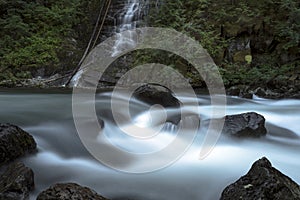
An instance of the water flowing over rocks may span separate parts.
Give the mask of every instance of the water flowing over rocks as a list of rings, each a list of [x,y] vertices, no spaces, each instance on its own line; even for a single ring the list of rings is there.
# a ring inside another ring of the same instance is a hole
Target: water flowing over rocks
[[[177,98],[172,95],[172,93],[165,88],[161,87],[153,86],[148,84],[139,88],[134,92],[133,96],[138,99],[147,103],[151,105],[158,104],[159,104],[165,107],[173,107],[177,108],[180,107],[181,103]]]
[[[262,98],[273,99],[280,99],[287,98],[300,99],[300,86],[295,84],[295,85],[290,83],[286,86],[283,86],[283,84],[279,84],[268,87],[252,86],[252,87],[244,85],[240,85],[234,86],[231,87],[226,90],[227,95],[233,96],[237,96],[243,98],[252,99],[254,94],[255,95]]]
[[[287,98],[300,99],[300,93],[299,86],[294,85],[292,86],[285,87],[281,85],[281,86],[277,86],[278,88],[272,89],[261,87],[256,88],[253,93],[258,96],[263,98],[276,99]],[[278,89],[279,87],[281,88],[279,89]]]
[[[270,162],[267,158],[262,158],[254,163],[251,168],[249,172],[234,183],[226,187],[222,193],[220,200],[227,200],[238,199],[251,200],[255,199],[268,200],[300,200],[300,186],[291,179],[273,167]]]
[[[88,200],[109,200],[101,196],[94,191],[86,187],[81,186],[75,183],[60,183],[53,186],[52,186],[38,195],[37,200]]]
[[[228,88],[226,92],[227,94],[228,95],[233,96],[237,96],[243,98],[252,99],[253,97],[253,92],[249,91],[249,87],[245,86],[233,86],[229,88]]]
[[[8,165],[5,170],[0,176],[0,199],[3,200],[25,200],[29,199],[29,193],[34,187],[34,174],[32,170],[24,165],[24,164],[20,162],[16,162]]]
[[[1,124],[0,122],[0,164],[3,163],[7,163],[5,162],[11,161],[19,157],[24,155],[29,152],[33,152],[36,148],[36,143],[33,137],[29,134],[20,128],[14,125],[8,124]]]
[[[224,133],[239,137],[245,137],[243,136],[250,137],[258,137],[263,136],[267,134],[267,131],[265,127],[265,118],[261,115],[254,112],[251,112],[247,113],[239,114],[235,115],[231,115],[225,116],[225,120],[223,130]]]
[[[177,98],[173,96],[172,92],[170,91],[166,88],[159,86],[147,84],[137,89],[133,94],[133,96],[139,100],[140,100],[151,105],[159,104],[160,105],[166,108],[180,108],[181,103]],[[180,114],[178,115],[171,114],[167,114],[167,121],[173,123],[173,124],[177,124],[180,122],[181,118]]]

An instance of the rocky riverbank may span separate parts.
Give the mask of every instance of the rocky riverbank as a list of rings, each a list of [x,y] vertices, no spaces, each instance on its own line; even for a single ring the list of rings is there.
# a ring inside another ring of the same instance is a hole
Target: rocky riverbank
[[[33,137],[19,127],[11,124],[0,124],[0,200],[29,200],[29,193],[35,188],[34,175],[33,170],[26,166],[17,159],[27,154],[37,152],[36,143]],[[84,187],[74,183],[66,183],[62,184],[57,184],[40,193],[36,200],[88,200],[86,199],[95,200],[107,200],[107,199],[99,195],[94,191],[86,187]]]
[[[240,85],[234,86],[231,87],[226,90],[227,95],[234,96],[239,96],[237,97],[252,99],[254,95],[255,95],[262,98],[273,99],[281,99],[285,98],[300,99],[300,84],[296,84],[298,85],[276,85],[276,87],[260,86],[252,86],[252,87],[244,85]]]
[[[7,200],[21,200],[29,198],[29,192],[33,190],[34,186],[34,174],[32,170],[20,162],[15,162],[16,159],[21,157],[28,153],[36,152],[36,143],[31,135],[20,128],[14,125],[8,124],[0,124],[0,199]]]
[[[261,85],[253,86],[241,85],[231,86],[226,88],[226,94],[230,96],[235,96],[243,98],[252,99],[254,95],[261,98],[272,99],[284,99],[288,98],[295,99],[300,99],[300,83],[296,84],[285,85],[276,85],[276,87],[265,86]],[[0,84],[0,88],[31,88],[48,89],[53,88],[51,89],[58,88],[69,88],[64,85],[69,77],[64,75],[57,74],[48,78],[37,78],[22,80],[16,82],[6,81],[2,81]],[[99,89],[113,89],[112,83],[106,83],[104,81]],[[206,88],[195,87],[195,91],[206,91]]]

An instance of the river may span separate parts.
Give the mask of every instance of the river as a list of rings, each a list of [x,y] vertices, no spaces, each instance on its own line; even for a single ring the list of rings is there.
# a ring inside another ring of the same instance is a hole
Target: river
[[[172,165],[153,172],[136,174],[121,172],[110,168],[95,159],[86,149],[80,140],[74,124],[72,112],[72,96],[71,91],[59,90],[0,90],[0,122],[16,124],[34,136],[38,145],[38,152],[22,159],[26,165],[32,168],[35,174],[35,189],[30,198],[34,200],[37,194],[57,182],[75,182],[93,189],[103,196],[114,200],[126,198],[136,200],[141,199],[145,200],[156,199],[167,200],[198,199],[211,200],[218,199],[223,189],[229,184],[235,181],[247,172],[254,161],[264,156],[270,160],[275,167],[298,183],[300,183],[300,161],[299,157],[300,149],[300,100],[269,100],[257,98],[250,100],[233,97],[227,97],[226,114],[234,114],[252,111],[262,114],[266,119],[268,133],[266,137],[254,139],[237,139],[226,136],[221,136],[211,154],[203,160],[198,159],[203,136],[201,127],[188,151]],[[147,151],[161,148],[159,143],[167,142],[168,137],[134,144],[126,139],[116,125],[110,121],[110,115],[104,113],[109,113],[110,91],[96,94],[96,110],[101,113],[99,117],[104,120],[104,134],[114,133],[111,139],[113,145],[119,145],[133,151]],[[208,95],[198,95],[197,100],[182,96],[183,101],[199,101],[201,110],[199,116],[201,120],[207,117],[207,113],[211,108]],[[174,131],[172,127],[164,131],[172,137]],[[137,107],[144,104],[133,104]],[[142,122],[144,118],[140,118]]]

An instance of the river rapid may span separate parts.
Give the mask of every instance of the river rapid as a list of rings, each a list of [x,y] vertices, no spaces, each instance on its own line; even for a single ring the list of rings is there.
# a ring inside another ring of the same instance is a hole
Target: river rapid
[[[249,170],[253,162],[265,155],[274,166],[299,184],[300,180],[300,100],[287,99],[283,100],[271,100],[256,98],[251,100],[234,97],[227,97],[226,114],[236,114],[253,111],[265,116],[268,133],[266,137],[251,139],[246,138],[238,139],[226,136],[221,136],[211,153],[204,160],[199,160],[199,152],[204,138],[203,129],[206,125],[202,122],[207,119],[211,110],[210,99],[209,95],[197,95],[197,99],[182,95],[177,97],[182,101],[195,101],[200,103],[200,113],[194,113],[201,119],[199,131],[189,150],[173,164],[157,171],[146,173],[136,174],[121,172],[110,168],[98,161],[86,150],[79,137],[73,121],[72,108],[72,91],[56,90],[1,90],[0,95],[0,122],[16,124],[34,136],[38,146],[38,152],[21,159],[25,164],[33,169],[35,176],[35,189],[30,198],[34,200],[38,193],[52,185],[59,182],[75,182],[93,189],[103,196],[114,200],[126,198],[136,200],[140,199],[147,200],[159,199],[164,200],[200,199],[214,200],[219,198],[223,189],[229,184],[235,181]],[[165,129],[164,135],[153,140],[137,142],[128,140],[116,124],[112,122],[110,111],[110,100],[111,92],[105,91],[96,94],[96,109],[99,116],[104,122],[103,134],[106,134],[112,143],[111,144],[130,151],[141,152],[154,151],[168,144],[170,139],[174,138],[175,127],[170,126]],[[147,107],[141,102],[134,102],[133,106],[137,111],[132,114],[139,122],[147,125],[147,118],[143,117]],[[149,163],[139,163],[134,161],[128,161],[127,165],[146,165]]]

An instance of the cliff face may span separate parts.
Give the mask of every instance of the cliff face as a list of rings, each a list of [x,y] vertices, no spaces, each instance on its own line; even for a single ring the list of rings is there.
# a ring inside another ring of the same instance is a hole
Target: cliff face
[[[250,10],[247,12],[254,12],[250,14],[242,13],[238,17],[231,19],[228,17],[223,17],[223,23],[217,25],[221,26],[221,35],[226,38],[231,38],[225,55],[228,60],[235,63],[240,62],[247,62],[244,57],[251,54],[252,60],[255,65],[260,64],[263,62],[280,65],[278,66],[299,60],[300,57],[298,33],[299,29],[299,25],[297,26],[294,16],[290,15],[296,15],[288,12],[298,12],[300,11],[292,11],[292,9],[285,9],[279,6],[277,7],[275,4],[262,6],[260,11]],[[294,26],[295,29],[289,29],[289,25]],[[248,9],[252,9],[251,4],[250,4]],[[280,11],[282,16],[278,16]],[[300,16],[299,13],[296,14]]]
[[[300,69],[299,65],[300,57],[300,26],[299,22],[300,16],[300,5],[298,1],[292,0],[285,0],[275,1],[271,0],[258,2],[253,0],[229,1],[210,0],[196,1],[185,1],[179,0],[175,2],[170,0],[164,0],[164,4],[159,11],[152,14],[152,21],[153,26],[171,27],[192,37],[199,41],[210,54],[219,67],[224,80],[224,84],[228,87],[235,85],[267,85],[271,87],[280,87],[288,85],[300,85]]]
[[[255,63],[260,63],[260,55],[266,55],[274,56],[278,64],[285,64],[300,59],[299,41],[300,29],[299,18],[300,20],[299,2],[293,0],[267,1],[260,2],[249,0],[234,1],[204,0],[200,3],[196,1],[191,1],[187,2],[179,0],[175,3],[169,0],[165,0],[161,10],[153,16],[152,24],[157,25],[171,27],[186,33],[200,41],[206,47],[219,63],[223,60],[236,63],[246,63],[251,61],[244,60],[246,55],[254,56],[252,60]],[[215,37],[215,42],[207,43],[207,36],[210,30],[213,34],[208,36]],[[219,48],[220,52],[214,54],[212,47]],[[216,43],[221,39],[226,43]]]

